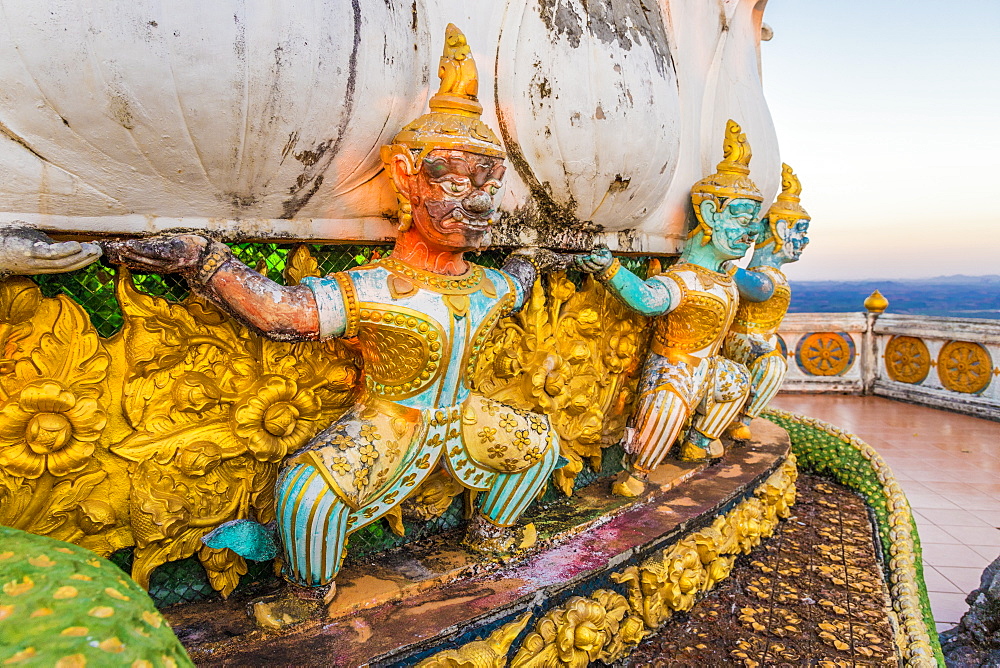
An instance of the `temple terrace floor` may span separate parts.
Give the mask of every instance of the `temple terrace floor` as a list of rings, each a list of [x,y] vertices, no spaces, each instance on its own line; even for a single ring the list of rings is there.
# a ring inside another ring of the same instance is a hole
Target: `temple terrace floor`
[[[889,464],[908,497],[916,519],[923,548],[926,581],[938,631],[955,626],[967,608],[964,596],[978,587],[982,569],[1000,555],[1000,423],[941,410],[875,397],[861,397],[832,394],[781,394],[773,400],[772,406],[823,420],[854,434],[877,450]]]

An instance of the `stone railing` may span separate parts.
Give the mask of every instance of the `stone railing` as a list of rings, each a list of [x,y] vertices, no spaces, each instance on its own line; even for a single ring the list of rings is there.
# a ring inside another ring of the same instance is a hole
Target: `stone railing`
[[[1000,421],[1000,320],[992,320],[866,313],[807,313],[787,315],[779,333],[787,353],[789,366],[783,389],[787,392],[840,392],[883,396],[948,409]]]

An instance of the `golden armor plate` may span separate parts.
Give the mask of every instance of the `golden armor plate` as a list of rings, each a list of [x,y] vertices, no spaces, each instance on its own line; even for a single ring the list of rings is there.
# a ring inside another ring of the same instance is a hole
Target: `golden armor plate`
[[[688,291],[679,307],[664,317],[657,319],[652,350],[658,354],[667,355],[669,349],[679,350],[687,353],[697,352],[720,340],[723,332],[727,325],[728,307],[723,299],[710,293],[694,292]]]
[[[377,304],[362,302],[360,312],[360,327],[358,336],[365,363],[366,378],[370,389],[385,398],[399,399],[419,394],[434,382],[440,373],[444,344],[441,326],[423,314],[408,308],[396,306],[390,308]]]

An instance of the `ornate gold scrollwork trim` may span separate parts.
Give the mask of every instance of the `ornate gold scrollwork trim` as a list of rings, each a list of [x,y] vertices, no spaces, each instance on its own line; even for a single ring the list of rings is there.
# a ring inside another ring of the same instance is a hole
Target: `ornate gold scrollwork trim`
[[[772,278],[775,284],[774,291],[772,297],[762,302],[755,302],[741,299],[732,326],[732,330],[741,333],[764,332],[771,332],[777,330],[786,315],[791,299],[791,289],[786,285],[779,283],[780,279],[775,274],[780,272],[769,267],[764,267],[756,270]],[[772,271],[763,271],[770,268]]]
[[[470,262],[469,268],[464,275],[445,277],[412,266],[392,257],[388,257],[376,261],[374,264],[382,266],[394,274],[407,280],[415,282],[427,289],[440,294],[471,294],[486,286],[482,285],[484,281],[489,282],[482,267]]]

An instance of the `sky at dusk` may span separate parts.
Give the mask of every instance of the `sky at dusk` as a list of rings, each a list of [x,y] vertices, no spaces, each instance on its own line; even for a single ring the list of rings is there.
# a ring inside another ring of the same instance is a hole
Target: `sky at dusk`
[[[1000,37],[1000,0],[958,0],[947,2],[769,0],[763,20],[774,29],[774,39],[761,45],[765,94],[776,126],[782,159],[793,167],[803,183],[802,203],[812,216],[809,245],[799,263],[785,267],[791,280],[926,277],[955,274],[1000,274]]]

